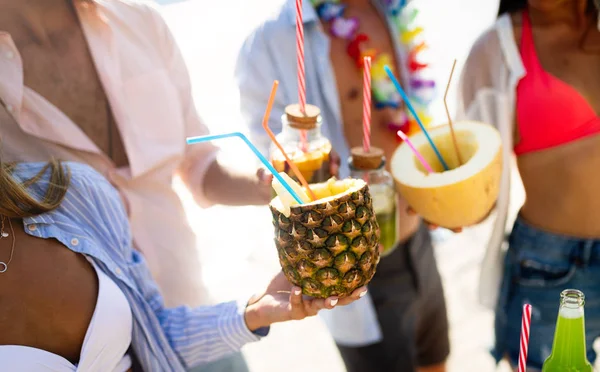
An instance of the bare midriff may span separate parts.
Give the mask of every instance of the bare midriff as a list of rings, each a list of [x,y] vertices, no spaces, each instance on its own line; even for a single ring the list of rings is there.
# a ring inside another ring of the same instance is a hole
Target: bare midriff
[[[526,201],[521,210],[522,217],[531,224],[543,230],[555,233],[579,237],[600,238],[600,171],[600,135],[595,135],[562,146],[542,151],[531,153],[518,157],[517,162],[526,193]]]

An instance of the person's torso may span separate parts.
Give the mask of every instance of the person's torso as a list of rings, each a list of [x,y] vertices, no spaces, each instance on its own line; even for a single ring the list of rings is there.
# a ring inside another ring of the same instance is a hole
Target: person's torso
[[[91,5],[77,2],[76,13],[81,27],[74,32],[61,33],[27,43],[21,41],[28,35],[11,35],[6,32],[0,33],[0,97],[6,110],[0,110],[0,129],[3,141],[2,154],[7,161],[44,161],[51,157],[90,164],[118,188],[128,211],[136,246],[147,255],[153,272],[158,276],[162,275],[156,259],[157,252],[173,246],[195,246],[195,237],[188,224],[181,202],[172,187],[173,174],[181,161],[185,147],[184,114],[178,92],[169,78],[166,57],[159,48],[149,9],[141,5],[134,6],[118,2],[111,3],[95,2]],[[199,294],[194,296],[200,302],[204,301]],[[43,28],[37,33],[44,35]]]
[[[117,361],[129,344],[145,370],[184,371],[179,359],[169,344],[149,299],[156,300],[154,285],[139,253],[132,249],[132,238],[126,213],[116,189],[100,174],[88,165],[69,162],[63,164],[70,172],[69,188],[60,206],[53,211],[22,220],[26,233],[47,240],[48,253],[55,259],[62,260],[70,256],[86,256],[93,264],[98,276],[98,285],[88,280],[68,284],[74,293],[63,293],[63,300],[75,309],[81,309],[85,298],[72,295],[90,287],[98,287],[97,298],[90,328],[86,332],[81,353],[82,359],[78,362],[102,367],[101,362],[110,359]],[[43,169],[46,163],[17,163],[12,176],[20,183],[33,178]],[[28,190],[38,200],[45,194],[50,173],[46,171],[37,182],[30,186]],[[130,343],[125,337],[111,346],[103,344],[110,342],[111,334],[103,332],[111,322],[123,329],[111,333],[117,335],[129,327]],[[43,261],[35,263],[37,257],[24,249],[15,252],[15,256],[22,255],[17,259],[32,261],[31,265],[44,265]],[[117,318],[114,309],[125,309],[128,303],[131,310],[130,324],[125,317]],[[46,280],[52,281],[61,276],[68,278],[77,272],[66,272]],[[89,321],[84,314],[80,314],[73,320],[82,323]],[[48,318],[48,322],[57,321],[64,318],[63,314]],[[43,358],[51,366],[57,363],[58,358]],[[101,356],[104,352],[109,353],[94,363],[94,354]],[[60,291],[49,291],[46,296],[59,295]],[[56,262],[54,269],[59,270],[64,262]],[[66,357],[59,367],[68,367]],[[55,243],[62,244],[64,250],[57,248]],[[69,271],[68,267],[62,266],[62,270]],[[70,335],[79,339],[82,335]],[[34,344],[43,349],[45,345]],[[44,301],[40,298],[31,301]],[[73,329],[66,329],[67,334]],[[119,368],[123,365],[117,362]]]
[[[323,120],[322,132],[329,139],[341,158],[340,177],[349,177],[348,161],[351,147],[362,145],[363,123],[362,101],[363,97],[363,74],[361,69],[349,55],[347,51],[348,44],[347,40],[334,37],[325,30],[329,26],[320,22],[316,10],[310,5],[304,5],[306,78],[307,102],[320,107]],[[411,80],[427,79],[427,71],[421,76],[410,71],[411,58],[410,53],[421,40],[417,38],[414,41],[407,35],[418,26],[407,24],[404,30],[400,31],[397,26],[383,11],[383,5],[377,1],[373,1],[368,15],[361,14],[360,9],[348,8],[344,17],[360,16],[362,24],[357,33],[365,33],[372,41],[362,44],[363,52],[372,47],[383,51],[391,57],[390,64],[425,123],[430,120],[427,104],[420,104],[425,100],[410,85]],[[277,31],[268,30],[276,35],[269,42],[269,46],[278,58],[277,71],[287,102],[297,101],[296,79],[295,44],[290,41],[295,39],[295,29],[292,23],[287,24],[289,18],[293,15],[294,4],[289,0],[284,7],[275,27]],[[405,122],[406,116],[403,108],[399,110],[388,108],[380,110],[372,107],[371,134],[371,144],[384,149],[389,160],[399,143],[395,126]],[[408,204],[400,197],[398,208],[399,214],[400,239],[404,240],[415,232],[420,222],[419,217],[406,214]],[[406,6],[404,20],[414,11],[414,7]],[[409,131],[419,130],[416,122],[411,121]],[[403,37],[407,43],[400,42]]]
[[[583,51],[580,44],[582,37],[557,26],[549,28],[532,25],[529,13],[514,15],[517,43],[521,48],[521,56],[527,75],[518,83],[516,101],[515,150],[517,162],[527,197],[521,212],[524,218],[533,225],[552,232],[584,237],[600,237],[600,226],[596,223],[600,217],[600,202],[597,197],[597,192],[600,188],[600,177],[592,170],[600,167],[600,119],[597,114],[600,110],[600,73],[593,68],[600,63],[600,54]],[[591,32],[599,32],[593,28]]]

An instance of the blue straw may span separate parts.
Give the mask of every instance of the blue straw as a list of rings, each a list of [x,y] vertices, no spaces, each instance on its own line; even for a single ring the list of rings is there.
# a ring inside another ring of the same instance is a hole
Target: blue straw
[[[221,139],[226,138],[234,137],[238,137],[242,139],[249,147],[265,166],[273,175],[286,189],[294,198],[299,204],[304,204],[300,198],[297,194],[285,180],[281,176],[265,157],[261,154],[258,150],[248,139],[245,135],[239,132],[233,132],[233,133],[213,135],[209,135],[197,137],[190,137],[186,139],[188,145]]]
[[[443,159],[437,148],[434,144],[428,133],[410,102],[407,96],[400,85],[400,84],[393,74],[389,67],[385,64],[384,68],[389,77],[395,86],[397,90],[402,97],[407,106],[425,135],[430,144],[437,156],[440,162],[446,171],[450,169],[449,168]]]

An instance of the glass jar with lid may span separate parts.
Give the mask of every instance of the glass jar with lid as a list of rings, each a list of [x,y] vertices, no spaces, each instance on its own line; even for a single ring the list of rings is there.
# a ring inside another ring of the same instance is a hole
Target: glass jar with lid
[[[282,132],[276,137],[290,159],[298,168],[309,184],[323,182],[336,175],[331,174],[330,159],[332,148],[331,142],[321,132],[322,119],[319,108],[313,105],[307,105],[304,114],[297,103],[286,107],[285,112],[282,116]],[[298,181],[286,162],[280,150],[276,145],[272,144],[270,150],[270,160],[277,172],[285,172],[294,180]],[[306,136],[303,141],[303,134]]]
[[[368,152],[361,147],[356,147],[351,149],[351,155],[349,161],[350,169],[352,178],[363,179],[369,186],[370,193],[373,201],[373,207],[380,230],[380,242],[383,246],[382,257],[390,254],[397,246],[398,227],[397,220],[397,196],[393,178],[390,173],[385,170],[385,157],[382,149],[375,147],[371,147]]]

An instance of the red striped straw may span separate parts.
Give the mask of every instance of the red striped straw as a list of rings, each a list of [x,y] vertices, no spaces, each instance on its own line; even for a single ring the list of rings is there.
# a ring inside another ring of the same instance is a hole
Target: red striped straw
[[[526,372],[526,367],[528,348],[530,332],[531,318],[532,308],[530,304],[526,304],[523,306],[522,325],[521,329],[520,346],[519,361],[518,372]]]
[[[371,56],[364,56],[364,64],[363,73],[364,77],[363,88],[363,147],[365,152],[370,152],[371,122]]]
[[[305,76],[304,53],[304,40],[303,21],[302,0],[296,0],[296,33],[297,65],[298,69],[297,73],[299,102],[301,111],[302,114],[306,114],[306,93]],[[300,130],[302,149],[306,151],[307,134],[305,130]]]

